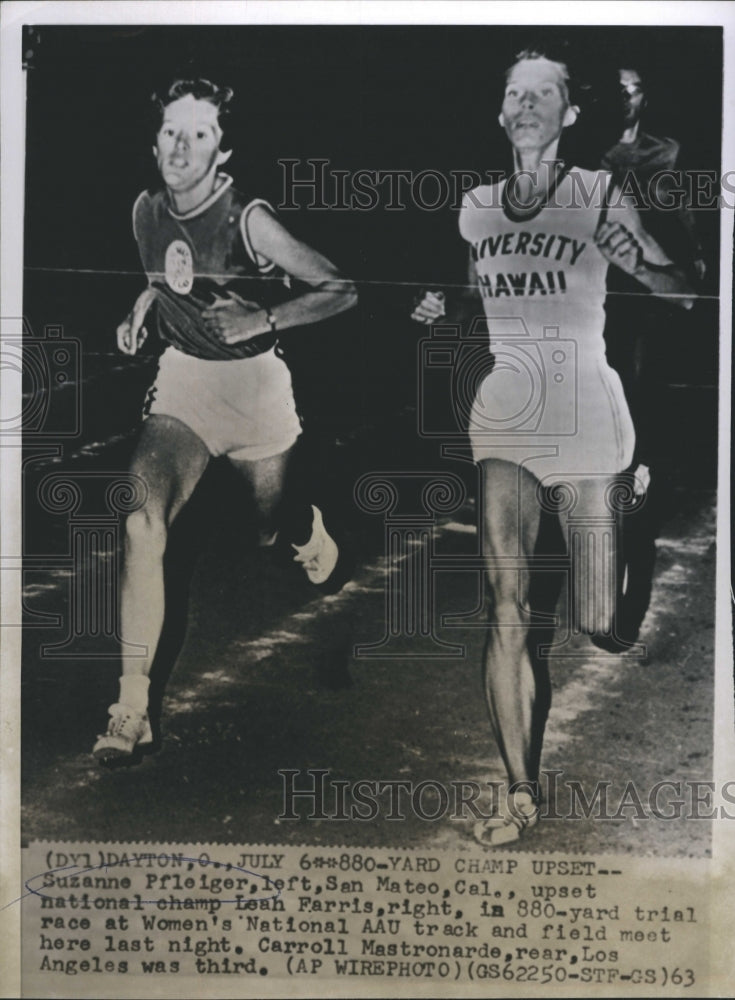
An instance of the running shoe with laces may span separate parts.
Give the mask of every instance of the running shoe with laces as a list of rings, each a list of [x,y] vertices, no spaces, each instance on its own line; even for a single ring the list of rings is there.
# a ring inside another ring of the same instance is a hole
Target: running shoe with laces
[[[109,712],[110,716],[107,732],[99,736],[93,750],[93,756],[102,762],[131,755],[136,746],[153,743],[153,737],[147,712],[141,713],[126,705],[117,703],[110,706]]]
[[[506,804],[498,808],[495,815],[486,820],[477,822],[473,829],[474,838],[484,847],[497,847],[517,841],[525,831],[534,827],[539,820],[539,809],[530,795],[524,792],[509,795]]]
[[[292,547],[296,552],[294,561],[301,564],[310,582],[316,585],[324,584],[329,578],[335,569],[339,558],[339,550],[337,545],[325,528],[321,511],[316,506],[312,505],[313,518],[311,539],[304,545],[300,546],[292,543]]]

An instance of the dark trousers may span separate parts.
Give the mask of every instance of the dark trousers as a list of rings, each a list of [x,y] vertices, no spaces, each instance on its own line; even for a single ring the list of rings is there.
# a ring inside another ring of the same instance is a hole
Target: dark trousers
[[[667,312],[645,295],[609,297],[606,303],[605,341],[608,363],[619,373],[634,425],[637,441],[628,476],[642,463],[651,469],[651,484],[645,496],[639,499],[622,519],[620,583],[615,616],[615,635],[624,642],[635,641],[650,602],[656,551],[655,541],[659,532],[669,484],[666,468],[666,352]]]

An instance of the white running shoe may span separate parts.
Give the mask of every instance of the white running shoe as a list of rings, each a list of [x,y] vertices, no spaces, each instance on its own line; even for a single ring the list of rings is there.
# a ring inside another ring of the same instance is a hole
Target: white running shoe
[[[294,561],[302,564],[304,570],[311,583],[318,585],[325,583],[333,572],[337,564],[339,556],[338,546],[328,533],[324,525],[321,511],[316,507],[312,505],[313,516],[312,533],[310,540],[302,546],[291,543],[295,552]]]
[[[117,703],[109,707],[110,718],[106,734],[99,736],[93,750],[93,756],[102,762],[131,755],[136,746],[153,743],[153,737],[147,713],[141,713],[126,705]]]

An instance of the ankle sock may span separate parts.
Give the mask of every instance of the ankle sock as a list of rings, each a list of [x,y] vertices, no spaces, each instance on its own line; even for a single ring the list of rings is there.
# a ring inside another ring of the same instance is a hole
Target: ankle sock
[[[149,678],[142,674],[127,674],[120,677],[120,702],[141,713],[147,712],[148,702]]]

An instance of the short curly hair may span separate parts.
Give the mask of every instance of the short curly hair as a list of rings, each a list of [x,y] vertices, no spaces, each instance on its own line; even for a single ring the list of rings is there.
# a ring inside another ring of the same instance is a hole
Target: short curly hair
[[[230,110],[229,106],[234,94],[233,90],[229,87],[216,84],[205,78],[198,77],[190,79],[178,78],[165,87],[154,92],[151,96],[154,130],[158,132],[163,121],[165,107],[185,96],[190,95],[196,99],[207,101],[216,107],[218,111],[218,123],[224,133]]]

